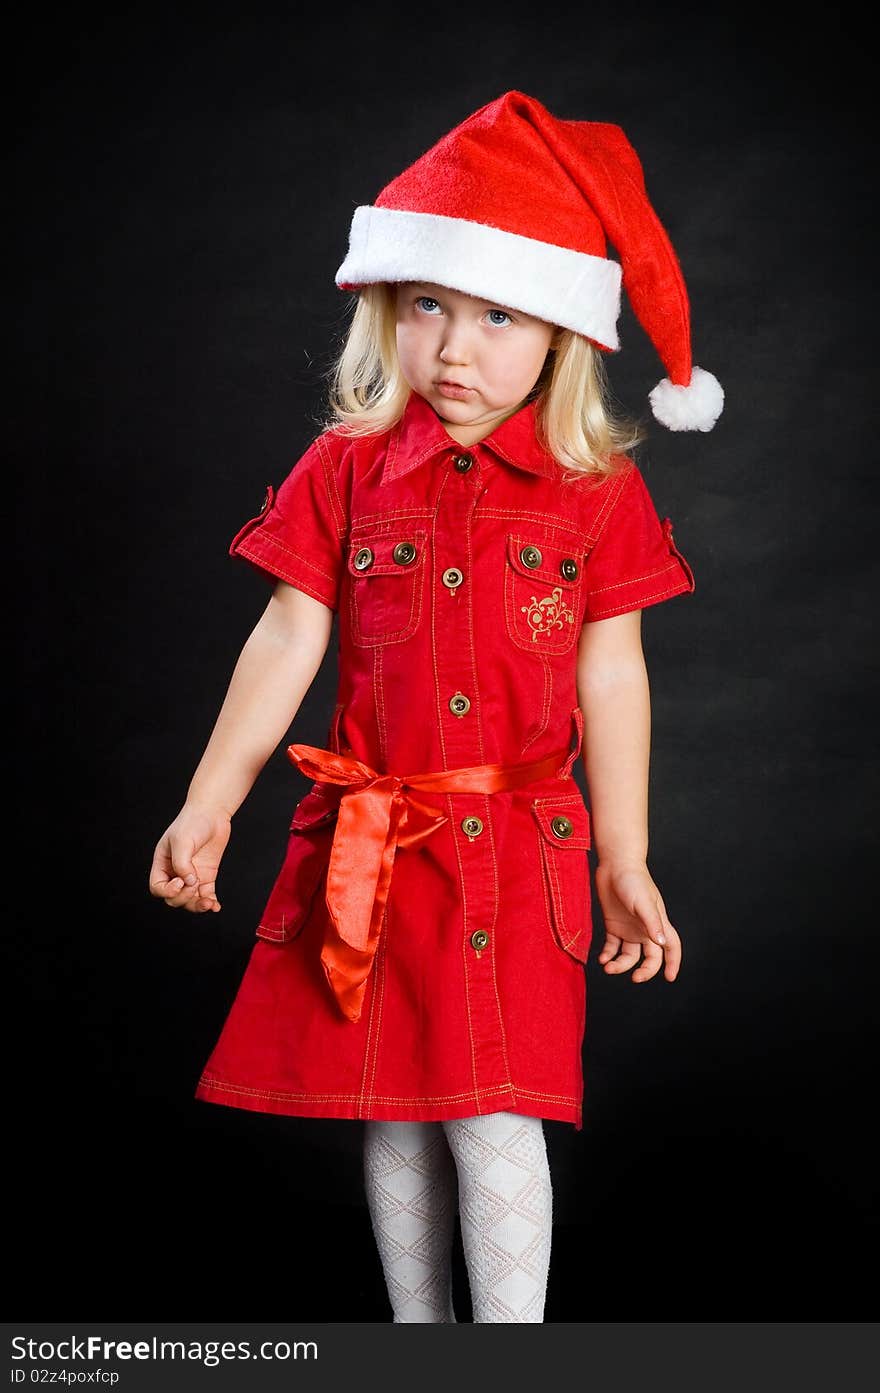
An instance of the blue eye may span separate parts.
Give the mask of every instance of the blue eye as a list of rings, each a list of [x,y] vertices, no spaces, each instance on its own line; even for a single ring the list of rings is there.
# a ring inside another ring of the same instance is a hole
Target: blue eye
[[[490,317],[490,322],[500,327],[504,327],[500,321],[512,322],[511,317],[507,312],[499,309],[493,309],[488,312]],[[502,320],[492,318],[492,316],[500,316]]]
[[[431,297],[426,296],[422,296],[417,298],[416,302],[417,306],[424,309],[427,305],[426,313],[432,313],[433,311],[431,307],[435,307],[439,309],[439,302]]]

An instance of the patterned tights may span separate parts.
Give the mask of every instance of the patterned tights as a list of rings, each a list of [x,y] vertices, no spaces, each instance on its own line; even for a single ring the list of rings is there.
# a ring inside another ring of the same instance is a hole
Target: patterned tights
[[[549,1266],[552,1224],[552,1189],[542,1119],[500,1111],[480,1116],[436,1122],[365,1122],[364,1174],[368,1206],[395,1323],[453,1323],[451,1258],[455,1220],[458,1212],[474,1322],[542,1322]]]

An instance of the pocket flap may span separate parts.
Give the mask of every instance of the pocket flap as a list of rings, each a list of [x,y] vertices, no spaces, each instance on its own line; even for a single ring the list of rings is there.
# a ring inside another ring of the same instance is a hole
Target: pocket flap
[[[580,584],[583,572],[584,558],[581,544],[575,536],[568,537],[563,533],[548,535],[538,529],[531,533],[508,533],[507,548],[508,560],[513,569],[526,579],[537,579],[547,584],[557,585],[567,592],[576,589]]]
[[[427,532],[422,528],[408,528],[403,524],[398,524],[390,531],[386,523],[382,528],[353,530],[349,542],[347,565],[349,574],[360,579],[378,576],[403,576],[414,573],[424,564]],[[395,559],[395,548],[408,543],[414,553],[411,559]],[[361,564],[356,563],[361,557]]]
[[[309,792],[301,799],[294,812],[290,830],[301,830],[319,826],[328,822],[337,815],[343,787],[323,782],[314,782]]]
[[[570,850],[586,851],[591,845],[590,819],[588,810],[580,793],[566,794],[533,800],[532,811],[543,837],[548,844],[561,851]]]

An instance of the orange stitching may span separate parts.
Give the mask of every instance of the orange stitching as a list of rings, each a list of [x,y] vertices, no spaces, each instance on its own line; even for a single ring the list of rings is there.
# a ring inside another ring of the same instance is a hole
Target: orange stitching
[[[665,589],[648,596],[640,596],[636,601],[634,597],[618,606],[605,609],[596,613],[590,613],[589,620],[595,620],[632,609],[644,607],[655,601],[671,597],[686,591],[690,593],[689,587],[685,582],[674,587]]]
[[[542,839],[539,841],[539,872],[538,877],[542,887],[545,905],[546,927],[555,945],[555,938],[553,938],[553,909],[551,900],[548,876],[544,873],[545,857],[545,847]]]
[[[494,835],[494,828],[488,796],[484,796],[484,809],[487,827],[490,833],[494,882],[493,917],[491,924],[491,930],[494,935],[497,931],[500,896],[497,850]],[[502,1051],[506,1076],[510,1079],[510,1066],[506,1042],[506,1034],[496,972],[497,954],[494,949],[490,956],[496,1004],[501,1035]]]
[[[444,768],[448,767],[448,754],[445,737],[437,660],[438,650],[436,620],[437,600],[436,587],[432,586],[431,603],[431,647],[435,696],[437,707],[437,728],[442,756],[442,764]],[[443,494],[449,483],[452,474],[445,472],[442,477],[437,493],[434,518],[431,531],[432,559],[436,554],[437,519]]]
[[[442,1105],[483,1097],[490,1097],[509,1093],[515,1089],[524,1096],[578,1106],[578,1100],[572,1095],[561,1095],[520,1088],[511,1084],[499,1084],[487,1088],[468,1090],[450,1094],[417,1097],[394,1095],[374,1095],[372,1099],[373,1104]],[[289,1091],[265,1089],[219,1081],[203,1074],[198,1083],[205,1088],[256,1097],[305,1101],[353,1103],[358,1102],[358,1095],[343,1093],[300,1093]]]
[[[380,512],[359,514],[351,519],[350,531],[353,536],[358,534],[363,529],[375,529],[380,533],[392,531],[403,519],[426,523],[430,522],[433,516],[432,510],[423,508],[409,507],[398,509],[384,509]]]
[[[629,468],[623,470],[613,478],[617,485],[616,491],[612,491],[604,500],[604,505],[599,511],[593,522],[588,540],[588,544],[591,549],[595,546],[605,527],[611,514],[616,507],[623,492],[625,484],[633,475],[634,466],[630,463]]]
[[[382,647],[376,646],[373,650],[373,681],[374,707],[376,718],[380,757],[386,767],[388,758],[388,729],[383,671],[385,651]]]
[[[620,589],[630,585],[634,585],[662,574],[666,571],[677,567],[676,561],[671,561],[662,566],[642,575],[601,587],[598,587],[588,591],[588,596],[595,595],[614,589]]]
[[[326,571],[282,541],[274,534],[261,529],[258,534],[265,544],[271,544],[316,572],[323,577],[330,580],[335,584],[338,579],[338,574]]]
[[[492,519],[513,525],[522,526],[527,523],[533,523],[537,527],[559,533],[564,533],[566,537],[578,541],[580,551],[585,549],[583,543],[586,536],[584,529],[572,525],[571,521],[561,521],[543,512],[521,509],[484,506],[479,508],[477,515],[478,519]]]
[[[401,529],[398,523],[386,529],[380,530],[374,526],[368,529],[361,535],[360,531],[355,536],[354,529],[349,540],[348,561],[351,572],[355,577],[368,576],[375,573],[375,565],[367,572],[362,572],[354,566],[354,558],[365,542],[388,542],[398,535]],[[406,530],[406,539],[418,543],[421,549],[416,564],[404,566],[392,560],[390,564],[392,568],[385,574],[406,576],[415,572],[425,561],[425,547],[428,531],[426,527],[413,527]]]
[[[386,960],[387,941],[383,933],[379,948],[380,963],[379,961],[380,975],[377,986],[378,994],[378,1015],[376,1027],[376,1037],[372,1055],[370,1096],[373,1097],[380,1045],[382,1040],[382,1024],[384,1011],[385,991],[387,975]],[[386,914],[388,909],[386,904]]]
[[[576,1106],[580,1106],[577,1099],[569,1095],[560,1095],[541,1092],[540,1091],[518,1088],[518,1092],[522,1094],[524,1097],[528,1097],[563,1103],[571,1103]]]
[[[470,637],[470,647],[472,682],[474,693],[474,703],[476,718],[476,725],[480,762],[486,762],[483,736],[482,701],[478,686],[476,658],[474,644],[474,623],[473,606],[474,586],[471,584],[466,587],[465,600],[467,608],[467,625]],[[475,573],[473,546],[473,522],[470,518],[466,538],[466,563],[468,576],[473,577]]]
[[[385,958],[387,935],[390,920],[388,914],[390,902],[386,905],[383,917],[382,930],[374,964],[371,1006],[361,1085],[361,1106],[373,1097],[373,1088],[376,1074],[379,1048],[381,1041],[381,1028],[384,1003],[385,973]],[[370,1057],[370,1086],[366,1088],[365,1076],[367,1071],[367,1061]],[[373,1034],[373,1022],[376,1011],[376,1028]]]
[[[549,660],[549,656],[542,652],[537,655],[540,659],[544,678],[541,717],[541,723],[522,745],[520,754],[524,754],[529,747],[537,739],[547,731],[552,703],[553,673],[552,666]]]
[[[362,1062],[359,1096],[358,1115],[361,1117],[365,1098],[369,1091],[367,1083],[371,1060],[375,1063],[374,1046],[375,1035],[374,1024],[379,997],[380,954],[384,943],[388,919],[383,919],[380,938],[373,964],[367,988],[369,995],[369,1009]]]
[[[336,591],[332,595],[325,591],[321,591],[315,586],[286,568],[273,557],[268,557],[240,545],[236,550],[236,554],[254,562],[269,570],[283,580],[310,595],[333,610],[337,609],[338,599]]]
[[[559,944],[569,952],[572,940],[569,934],[566,916],[566,905],[560,875],[559,863],[556,859],[556,853],[544,841],[543,848],[546,868],[551,881],[552,896],[554,907],[554,917],[559,936]]]
[[[469,934],[468,895],[462,860],[462,848],[458,838],[453,834],[453,843],[457,859],[462,901],[462,917],[463,931],[461,941],[461,948],[465,993],[465,1002],[468,1024],[468,1030],[471,1058],[471,1073],[475,1091],[477,1086],[477,1078],[476,1055],[469,987],[470,983],[469,964],[467,953],[467,946]],[[453,794],[446,795],[451,828],[454,824],[455,808]]]
[[[326,442],[322,437],[318,437],[316,444],[322,460],[324,481],[331,512],[334,516],[337,528],[337,533],[340,539],[344,537],[346,529],[346,512],[339,492],[337,472],[339,466],[334,460]]]

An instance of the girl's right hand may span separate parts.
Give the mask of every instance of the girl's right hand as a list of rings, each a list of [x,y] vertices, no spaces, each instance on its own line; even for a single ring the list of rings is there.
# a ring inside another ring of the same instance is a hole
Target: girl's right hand
[[[227,814],[219,810],[185,806],[160,839],[156,847],[149,876],[149,888],[152,895],[164,900],[167,906],[174,908],[183,907],[193,912],[219,911],[221,906],[216,894],[216,881],[220,863],[231,833],[231,822]]]

